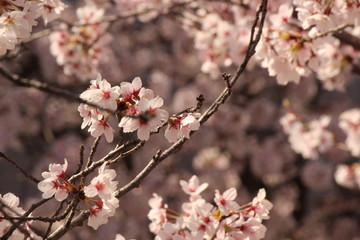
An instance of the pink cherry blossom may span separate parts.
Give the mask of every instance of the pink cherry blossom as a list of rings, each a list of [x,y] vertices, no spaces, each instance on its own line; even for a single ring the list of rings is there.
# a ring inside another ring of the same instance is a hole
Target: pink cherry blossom
[[[201,115],[199,114],[189,114],[185,116],[174,116],[169,118],[168,122],[168,126],[165,131],[165,136],[169,142],[175,142],[180,138],[184,137],[186,138],[190,138],[190,132],[198,130],[200,126],[200,122],[196,119]]]
[[[219,190],[216,190],[215,192],[215,196],[214,200],[218,207],[222,215],[226,216],[230,214],[231,211],[235,211],[239,210],[240,206],[234,201],[237,195],[237,192],[235,188],[231,188],[227,190],[222,194],[220,194]]]
[[[49,198],[55,195],[55,199],[59,201],[62,201],[67,198],[69,192],[74,188],[71,184],[67,182],[66,177],[65,175],[68,164],[66,158],[63,165],[57,164],[50,164],[49,167],[49,172],[46,171],[42,173],[44,180],[38,183],[38,189],[43,192],[42,197],[45,199]]]
[[[104,134],[107,141],[108,142],[112,142],[114,137],[114,134],[115,130],[109,125],[108,120],[109,119],[95,119],[91,119],[91,126],[89,127],[89,131],[94,138],[98,137]],[[102,116],[99,116],[99,118],[101,117],[102,118]]]
[[[119,127],[122,127],[124,132],[132,132],[137,130],[138,139],[147,141],[150,137],[150,133],[156,131],[163,121],[167,120],[169,114],[165,110],[159,109],[163,104],[163,100],[158,96],[149,100],[146,98],[141,98],[136,107],[131,110],[135,113],[135,117],[130,117],[126,116],[122,118],[119,124]]]
[[[166,214],[167,205],[162,203],[163,199],[161,197],[154,193],[152,198],[148,201],[149,205],[151,208],[147,216],[150,220],[152,224],[149,225],[150,231],[156,234],[162,229],[164,225],[167,221]]]
[[[96,206],[90,209],[90,215],[88,219],[88,225],[92,227],[93,229],[97,230],[99,226],[107,223],[108,222],[108,218],[114,216],[116,208],[120,207],[119,206],[119,201],[118,199],[114,197],[106,201],[96,201]]]
[[[91,180],[91,184],[85,187],[84,192],[87,197],[94,197],[98,195],[102,200],[108,200],[112,198],[114,193],[117,188],[117,181],[114,181],[116,174],[115,170],[111,169],[105,169],[106,165],[106,161],[98,170],[98,175]]]
[[[200,183],[198,177],[194,175],[194,176],[191,177],[188,182],[184,180],[180,180],[180,184],[182,189],[186,194],[190,195],[193,200],[197,199],[200,197],[200,193],[204,191],[208,186],[208,183],[204,183],[200,185]]]
[[[117,107],[117,99],[118,99],[120,95],[119,90],[121,89],[117,86],[113,87],[112,88],[109,82],[105,79],[102,79],[101,75],[99,73],[96,80],[94,80],[96,84],[96,88],[94,87],[87,90],[83,92],[80,96],[82,99],[86,100],[90,103],[96,104],[100,107],[114,111]]]

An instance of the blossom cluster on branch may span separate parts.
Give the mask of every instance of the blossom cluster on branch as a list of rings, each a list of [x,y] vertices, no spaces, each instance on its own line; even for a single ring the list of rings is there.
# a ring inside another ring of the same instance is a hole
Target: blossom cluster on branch
[[[61,0],[43,0],[39,1],[19,0],[3,0],[0,4],[0,55],[4,55],[8,50],[12,50],[17,45],[30,37],[33,27],[37,25],[37,19],[41,16],[43,19],[45,24],[59,17],[66,6]]]
[[[97,80],[92,80],[90,88],[81,94],[80,97],[89,102],[110,111],[116,111],[120,121],[118,126],[122,128],[124,133],[137,131],[138,139],[147,141],[151,133],[156,131],[165,123],[169,124],[165,131],[165,136],[169,142],[174,142],[183,137],[190,138],[190,131],[195,131],[199,129],[200,124],[197,118],[201,115],[197,113],[184,113],[177,115],[171,116],[164,110],[160,108],[163,106],[163,99],[159,96],[155,96],[152,90],[142,87],[142,80],[137,76],[131,83],[127,82],[122,82],[119,86],[111,87],[110,83],[98,74]],[[78,109],[83,119],[82,129],[90,124],[89,131],[93,137],[98,137],[104,134],[108,142],[112,142],[114,137],[115,130],[110,126],[109,121],[111,113],[85,104],[81,104]]]
[[[265,199],[266,194],[264,189],[260,189],[258,195],[249,203],[241,206],[236,202],[237,192],[235,188],[231,188],[222,193],[216,190],[214,200],[215,206],[208,202],[199,195],[208,187],[207,183],[200,184],[199,180],[197,176],[193,176],[187,181],[181,180],[180,183],[182,190],[189,195],[189,201],[182,203],[182,214],[176,211],[171,209],[164,203],[162,198],[155,193],[149,203],[151,209],[147,217],[151,220],[150,229],[156,235],[155,239],[159,240],[174,239],[244,239],[255,240],[263,238],[265,235],[266,227],[261,223],[265,219],[269,219],[269,211],[272,207],[271,203]]]

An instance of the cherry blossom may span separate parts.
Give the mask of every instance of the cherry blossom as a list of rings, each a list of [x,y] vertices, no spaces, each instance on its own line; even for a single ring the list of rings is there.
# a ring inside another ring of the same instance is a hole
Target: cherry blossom
[[[318,159],[319,155],[318,155],[320,151],[322,153],[327,151],[334,143],[333,136],[331,132],[326,129],[330,123],[331,119],[329,116],[323,116],[318,120],[314,120],[306,125],[301,122],[293,113],[288,113],[282,117],[280,121],[285,131],[289,136],[289,141],[294,151],[301,154],[304,158],[309,159]]]
[[[359,163],[355,163],[351,165],[339,164],[336,168],[335,175],[334,173],[335,180],[338,184],[344,187],[352,189],[360,189],[360,165]]]
[[[222,215],[226,216],[227,214],[228,216],[231,211],[235,211],[239,209],[241,207],[234,201],[237,195],[237,192],[235,188],[231,188],[227,190],[222,194],[217,190],[215,192],[215,196],[214,200],[218,207]]]
[[[93,137],[98,137],[104,134],[107,141],[108,142],[112,142],[114,137],[114,134],[115,130],[108,124],[108,120],[107,118],[105,119],[97,119],[99,120],[93,119],[91,121],[91,126],[89,127],[89,131]]]
[[[108,23],[102,23],[98,24],[104,16],[104,10],[93,5],[91,4],[77,9],[77,16],[79,20],[80,27],[73,26],[69,30],[69,26],[63,25],[60,30],[52,33],[49,37],[51,42],[50,51],[56,58],[58,65],[64,65],[64,73],[68,75],[74,75],[82,80],[86,80],[95,76],[100,62],[107,60],[108,47],[107,46],[112,39],[111,35],[106,33]],[[104,83],[105,87],[108,85]]]
[[[46,171],[42,173],[44,180],[38,183],[38,189],[43,192],[42,197],[45,199],[49,198],[55,195],[55,199],[59,201],[62,201],[67,198],[69,192],[71,192],[74,188],[74,187],[71,183],[67,182],[67,179],[65,175],[67,168],[68,164],[66,158],[63,165],[57,164],[50,164],[49,167],[49,172]]]
[[[156,234],[161,230],[163,225],[167,222],[166,213],[167,205],[162,203],[163,199],[161,197],[154,193],[152,198],[148,200],[149,205],[151,208],[147,216],[151,221],[151,223],[149,226],[150,231]]]
[[[180,180],[180,184],[183,191],[187,194],[191,196],[191,199],[195,199],[193,200],[200,198],[200,193],[204,191],[208,186],[208,183],[204,183],[200,184],[198,177],[194,175],[194,176],[191,177],[188,182],[184,180]]]
[[[93,229],[97,230],[99,226],[107,223],[108,222],[108,218],[114,216],[116,208],[120,207],[119,206],[119,200],[116,198],[111,198],[110,200],[104,201],[96,201],[96,206],[90,209],[90,215],[88,219],[88,225],[92,227]]]
[[[119,127],[122,127],[125,133],[130,132],[137,131],[137,135],[139,139],[147,141],[150,137],[150,133],[156,131],[163,121],[167,120],[169,114],[165,110],[159,109],[163,104],[163,100],[158,96],[149,100],[146,98],[141,98],[136,107],[131,109],[133,113],[134,117],[128,116],[123,117],[119,123]]]
[[[189,184],[192,183],[199,193],[205,189],[207,185],[202,184],[199,188],[198,176],[194,176],[187,182],[181,179],[180,183],[185,193],[190,195],[189,201],[183,202],[182,207],[183,212],[176,215],[170,214],[176,220],[168,221],[165,209],[170,213],[175,213],[176,211],[170,209],[162,203],[162,198],[155,194],[153,198],[149,201],[151,208],[148,217],[152,222],[150,226],[151,231],[156,234],[155,239],[236,239],[262,239],[265,235],[266,227],[262,224],[262,220],[267,219],[269,211],[272,207],[271,203],[265,199],[265,190],[261,189],[258,194],[252,201],[252,202],[241,207],[233,200],[236,198],[236,188],[227,189],[222,196],[217,189],[215,193],[215,199],[216,207],[209,203],[199,195],[195,200],[192,194],[196,191],[190,191]],[[243,208],[250,205],[251,207]]]
[[[253,200],[251,204],[251,206],[248,210],[252,216],[257,217],[258,217],[261,219],[269,219],[269,212],[271,208],[272,210],[273,205],[271,202],[266,199],[265,200],[266,194],[266,193],[264,189],[260,189],[257,195]],[[253,214],[251,214],[251,211],[253,211]]]
[[[175,142],[180,138],[184,137],[186,138],[190,138],[190,132],[198,130],[200,126],[200,122],[196,119],[201,116],[199,115],[201,114],[189,114],[185,116],[174,116],[169,118],[168,122],[168,126],[165,131],[165,135],[166,139],[170,142]]]
[[[112,87],[111,86],[109,82],[105,79],[102,79],[101,75],[99,73],[95,81],[94,79],[92,84],[96,83],[96,85],[83,92],[80,96],[82,99],[86,100],[90,103],[96,104],[97,106],[114,111],[117,107],[117,101],[115,101],[119,98],[120,94],[119,92],[120,88],[118,86]]]
[[[347,135],[346,142],[345,140],[346,145],[353,156],[360,156],[360,145],[359,147],[360,139],[360,110],[358,109],[351,109],[342,113],[339,118],[339,125],[342,130],[344,130]]]
[[[106,165],[106,161],[98,170],[98,175],[91,180],[91,184],[85,187],[84,192],[87,197],[94,197],[98,195],[102,200],[108,200],[112,198],[113,198],[114,191],[117,189],[117,181],[114,181],[116,174],[115,170],[111,169],[105,169]]]
[[[44,0],[40,1],[40,7],[39,12],[42,16],[44,20],[45,25],[49,22],[59,17],[60,13],[66,8],[66,5],[62,2],[59,0]]]
[[[24,40],[28,39],[32,31],[33,26],[37,25],[36,19],[41,15],[43,16],[45,23],[54,19],[57,18],[64,8],[66,6],[59,0],[30,1],[25,1],[3,0],[0,7],[1,12],[0,19],[0,55],[6,54],[7,50],[11,50],[15,48],[15,46]],[[53,14],[50,18],[49,12],[50,8],[54,10]]]

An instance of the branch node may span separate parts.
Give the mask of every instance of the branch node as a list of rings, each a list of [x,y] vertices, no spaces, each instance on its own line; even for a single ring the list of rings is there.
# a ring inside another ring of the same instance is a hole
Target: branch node
[[[222,73],[222,77],[226,84],[226,87],[229,89],[231,89],[231,85],[230,80],[231,74],[226,73]]]
[[[158,150],[155,155],[154,154],[153,160],[156,161],[158,160],[162,153],[162,150]]]

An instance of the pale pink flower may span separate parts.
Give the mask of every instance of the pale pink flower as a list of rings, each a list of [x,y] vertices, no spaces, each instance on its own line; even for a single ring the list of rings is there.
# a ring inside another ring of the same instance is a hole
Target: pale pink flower
[[[66,158],[63,165],[57,164],[50,164],[49,167],[49,172],[46,171],[42,173],[44,180],[38,183],[38,189],[43,192],[42,197],[42,198],[46,199],[51,197],[55,194],[55,199],[59,201],[62,201],[67,198],[69,192],[73,190],[73,186],[69,184],[66,180],[66,176],[65,175],[67,168],[68,164]]]
[[[265,219],[269,219],[269,213],[273,206],[273,204],[269,201],[266,198],[265,200],[266,194],[265,189],[260,189],[256,197],[252,201],[250,209],[246,209],[251,213],[249,214],[255,217],[259,217],[261,220]]]
[[[228,225],[228,227],[234,229],[234,230],[229,232],[228,237],[229,235],[229,239],[246,239],[257,240],[261,239],[265,237],[266,227],[258,220],[254,218],[250,218],[245,221],[241,216],[238,220],[233,222]]]
[[[198,177],[194,175],[194,176],[191,177],[188,182],[184,180],[180,180],[180,184],[182,189],[186,194],[190,195],[193,200],[200,198],[200,193],[204,191],[208,186],[208,183],[204,183],[200,185],[200,183]]]
[[[10,192],[2,196],[0,193],[0,203],[2,207],[2,211],[3,211],[7,214],[5,215],[12,217],[16,217],[20,216],[26,212],[19,206],[20,201],[18,197],[13,194],[13,193]],[[2,237],[8,230],[8,229],[14,224],[9,221],[4,219],[0,219],[0,237]],[[11,235],[9,238],[11,240],[20,240],[25,239],[25,237],[23,233],[21,233],[17,228]],[[4,217],[4,213],[0,212],[0,217]],[[21,227],[26,229],[26,225],[22,226],[21,224]]]
[[[360,163],[356,163],[352,165],[339,164],[336,168],[335,175],[334,173],[335,180],[338,184],[344,187],[352,189],[360,189]]]
[[[288,113],[283,117],[281,118],[280,122],[283,126],[285,131],[289,136],[289,141],[293,150],[296,152],[301,154],[304,158],[313,160],[318,159],[319,155],[319,151],[321,153],[325,152],[333,146],[334,142],[333,135],[330,131],[326,130],[330,123],[331,119],[329,116],[321,116],[319,120],[314,120],[308,123],[307,127],[301,122],[299,121],[293,113]]]
[[[91,88],[83,92],[79,97],[89,102],[97,105],[100,107],[114,111],[117,107],[117,99],[119,98],[120,94],[119,92],[120,88],[116,86],[115,87],[111,87],[110,83],[106,80],[102,78],[100,74],[98,72],[97,78],[95,81],[97,88]]]
[[[140,98],[139,94],[142,87],[142,82],[140,77],[137,77],[133,79],[132,83],[127,82],[123,82],[120,84],[121,94],[121,101],[125,102],[129,102],[133,104],[136,103],[133,101],[137,101],[141,99]]]
[[[44,20],[45,25],[49,22],[59,17],[61,13],[66,7],[66,5],[60,0],[42,0],[40,4],[40,9],[38,10],[39,12],[42,16]]]
[[[180,234],[180,230],[178,225],[168,222],[166,222],[162,230],[156,235],[155,240],[185,240],[186,238]]]
[[[227,190],[222,194],[220,194],[219,190],[216,190],[215,192],[215,196],[214,200],[218,207],[222,215],[225,216],[229,215],[230,212],[233,211],[239,210],[240,206],[234,201],[237,195],[237,191],[235,188],[231,188]]]
[[[195,201],[191,202],[191,211],[187,212],[190,216],[186,218],[185,222],[188,227],[191,231],[192,235],[198,238],[204,239],[211,238],[214,234],[218,225],[218,221],[214,219],[213,214],[214,207],[212,204],[208,203],[203,199],[198,199]]]
[[[119,200],[114,197],[106,201],[97,201],[96,206],[90,209],[90,215],[88,219],[88,225],[92,227],[93,229],[97,230],[99,226],[107,223],[109,217],[114,216],[116,208],[120,207],[119,206]]]
[[[153,197],[148,201],[149,205],[151,208],[147,216],[148,218],[151,222],[149,226],[151,233],[152,231],[155,235],[156,234],[163,228],[164,224],[168,221],[166,215],[166,210],[168,207],[167,205],[162,203],[163,199],[159,196],[157,194],[153,193]]]
[[[31,25],[29,23],[25,18],[25,13],[21,11],[14,11],[10,12],[7,12],[2,14],[0,18],[0,23],[5,29],[5,35],[8,39],[12,39],[16,40],[18,38],[28,38],[32,29]]]
[[[105,119],[91,119],[91,125],[88,130],[94,138],[101,136],[103,134],[104,134],[106,139],[109,143],[113,141],[114,135],[115,130],[109,125],[108,120],[107,118]],[[100,117],[102,118],[102,116],[98,116]]]
[[[76,13],[77,16],[80,24],[86,24],[99,23],[102,19],[104,15],[105,10],[96,6],[97,5],[91,4],[87,4],[86,6],[81,8],[77,8]]]
[[[353,156],[357,157],[360,156],[360,109],[351,109],[342,113],[339,118],[340,119],[339,124],[340,128],[344,130],[347,135],[346,142],[345,140],[346,145]]]
[[[117,188],[117,181],[114,181],[116,174],[115,170],[111,169],[105,169],[107,163],[106,162],[102,164],[102,165],[98,170],[98,175],[91,180],[91,184],[85,187],[84,192],[87,197],[94,197],[97,195],[103,200],[108,200],[112,198],[114,193]]]
[[[150,137],[150,133],[156,131],[163,121],[167,120],[169,114],[165,110],[159,109],[163,104],[163,100],[158,96],[150,100],[146,98],[141,98],[137,105],[138,107],[130,109],[133,113],[134,117],[124,116],[119,123],[119,127],[122,127],[125,133],[130,132],[137,131],[137,135],[139,139],[147,141]]]
[[[200,122],[196,119],[201,116],[200,115],[195,113],[193,114],[191,113],[185,116],[174,116],[169,118],[168,122],[168,126],[165,131],[165,136],[169,142],[175,142],[180,138],[184,137],[186,138],[190,138],[190,132],[198,130],[200,126]]]
[[[99,119],[99,113],[97,109],[86,104],[80,104],[78,108],[79,113],[82,118],[83,116],[83,121],[81,127],[81,129],[83,129],[87,126],[91,125],[91,121],[94,119]]]

